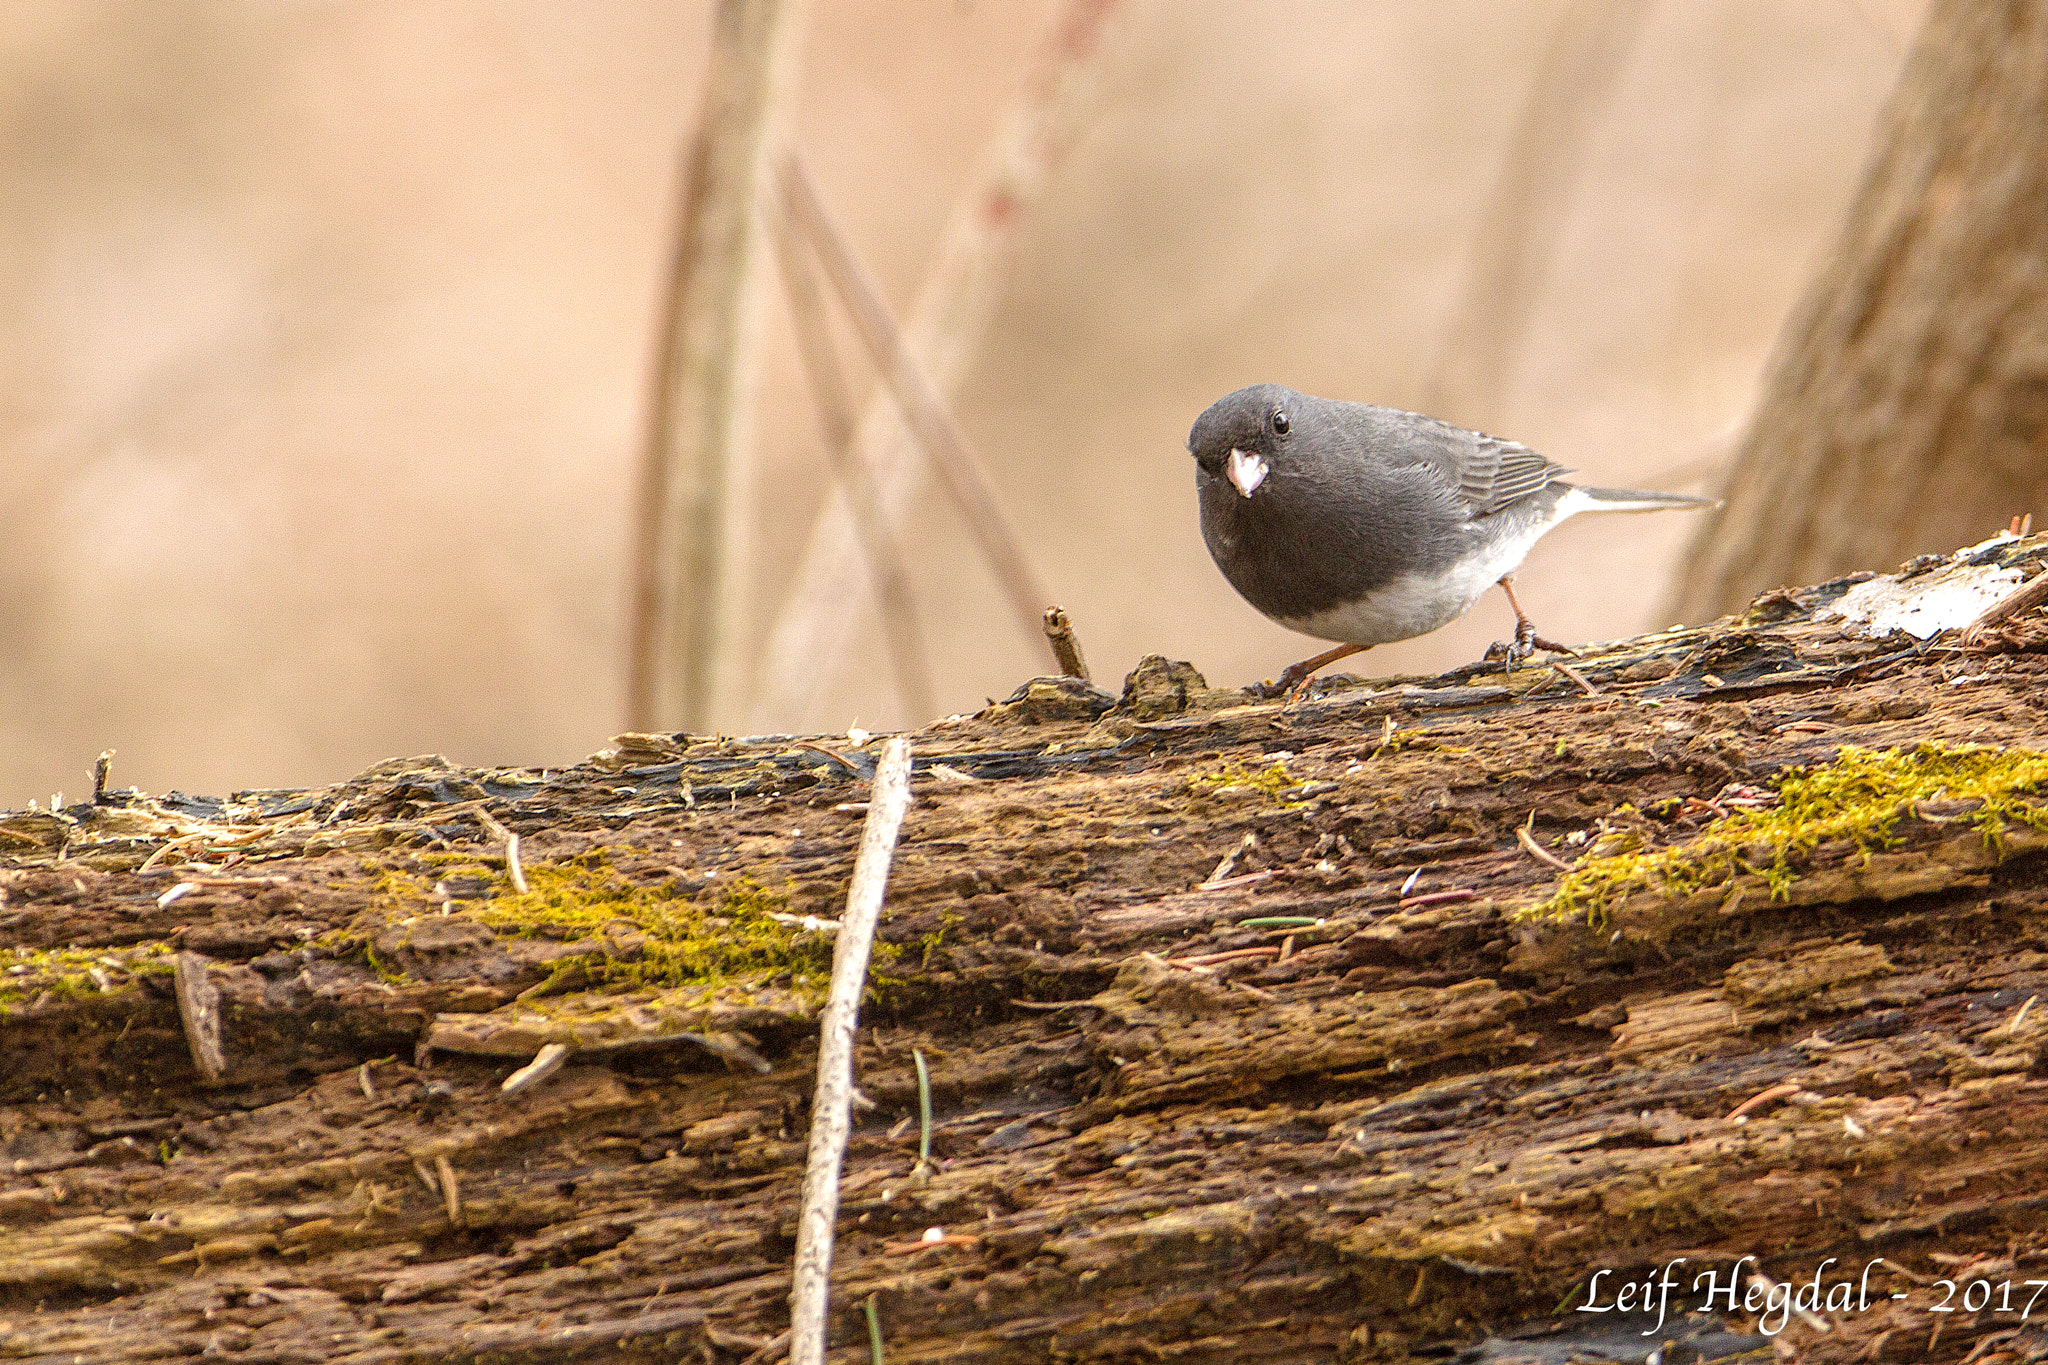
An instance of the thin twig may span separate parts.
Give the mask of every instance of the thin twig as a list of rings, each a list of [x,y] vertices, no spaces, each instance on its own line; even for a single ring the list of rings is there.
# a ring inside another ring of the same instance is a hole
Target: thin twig
[[[505,841],[507,870],[516,892],[523,895],[530,891],[520,857],[520,838],[501,823],[487,811],[480,808],[470,813],[492,835]]]
[[[218,1085],[225,1079],[226,1067],[219,1011],[219,989],[209,980],[208,960],[196,953],[187,951],[178,953],[175,962],[174,988],[182,1025],[195,1066],[206,1085]]]
[[[1561,660],[1553,660],[1550,665],[1552,669],[1568,679],[1580,688],[1586,696],[1600,696],[1599,689],[1575,668]]]
[[[1478,893],[1472,889],[1452,889],[1408,897],[1398,901],[1398,908],[1405,910],[1438,904],[1461,902],[1474,899]]]
[[[1236,846],[1222,857],[1197,889],[1213,889],[1230,877],[1239,859],[1257,847],[1258,840],[1255,832],[1247,832]]]
[[[890,738],[878,763],[868,814],[835,947],[833,973],[821,1026],[819,1057],[791,1292],[791,1365],[823,1365],[834,1227],[837,1214],[840,1167],[849,1133],[854,1039],[874,932],[879,917],[897,837],[910,801],[911,746],[905,737]]]
[[[744,509],[747,391],[753,370],[757,213],[782,92],[791,86],[800,0],[719,0],[700,116],[685,162],[685,194],[669,269],[643,449],[628,621],[627,728],[640,731],[707,728],[722,669],[735,648],[740,600],[735,545]]]
[[[2032,1007],[2039,998],[2039,994],[2030,996],[2018,1009],[2010,1023],[2004,1027],[2007,1034],[2016,1034]]]
[[[1730,1120],[1736,1119],[1761,1106],[1797,1093],[1801,1088],[1799,1084],[1792,1082],[1786,1082],[1766,1089],[1753,1096],[1729,1112],[1725,1117]]]
[[[795,746],[811,751],[833,760],[858,777],[862,771],[858,764],[837,751],[826,746],[809,740],[795,740]]]
[[[1047,608],[1043,617],[1044,630],[1063,675],[1087,680],[1091,678],[1077,636],[1064,608],[1055,605]]]
[[[788,1328],[772,1338],[742,1361],[740,1365],[766,1365],[787,1355],[792,1333]]]
[[[1125,8],[1125,0],[1060,0],[1011,106],[999,119],[955,205],[903,328],[903,343],[941,393],[952,393],[974,360],[988,320],[1001,297],[1012,245],[1068,151],[1077,144],[1101,85],[1092,71],[1113,17]],[[779,728],[816,708],[857,630],[859,545],[844,504],[834,501],[820,511],[769,636],[753,718]],[[927,468],[892,399],[878,394],[865,410],[855,450],[862,464],[872,470],[891,524],[900,522],[922,489]]]
[[[1529,825],[1517,826],[1516,833],[1517,841],[1525,851],[1538,860],[1561,871],[1568,872],[1572,870],[1571,865],[1538,844],[1531,833]]]
[[[1168,959],[1169,965],[1180,966],[1211,966],[1226,962],[1276,956],[1280,951],[1279,945],[1266,945],[1204,954],[1184,956]]]
[[[934,469],[1028,635],[1039,636],[1043,607],[1049,597],[994,489],[989,473],[944,398],[905,346],[900,331],[880,291],[830,217],[800,162],[791,155],[781,165],[781,188],[792,219],[819,258]]]
[[[447,1215],[451,1227],[461,1229],[464,1225],[459,1187],[454,1169],[448,1156],[444,1153],[435,1156],[435,1169],[438,1175]]]
[[[101,752],[96,759],[93,768],[93,785],[92,802],[97,805],[104,801],[107,781],[111,761],[117,752],[110,748]]]
[[[854,453],[856,433],[852,402],[831,338],[829,322],[810,259],[803,250],[780,198],[770,195],[765,200],[793,326],[835,481],[844,495],[857,539],[874,579],[879,618],[903,703],[912,717],[920,722],[937,714],[928,655],[917,620],[908,570],[892,533],[872,471]]]
[[[530,1063],[514,1071],[502,1084],[501,1092],[508,1097],[534,1087],[560,1069],[571,1054],[571,1049],[563,1043],[552,1042],[542,1045]]]

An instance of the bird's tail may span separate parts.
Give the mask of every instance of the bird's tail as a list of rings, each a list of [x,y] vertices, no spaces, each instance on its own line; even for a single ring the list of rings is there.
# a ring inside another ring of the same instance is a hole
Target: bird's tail
[[[1719,506],[1719,500],[1688,495],[1651,491],[1584,487],[1574,485],[1566,498],[1577,505],[1570,509],[1575,512],[1635,512],[1676,509],[1707,509]]]

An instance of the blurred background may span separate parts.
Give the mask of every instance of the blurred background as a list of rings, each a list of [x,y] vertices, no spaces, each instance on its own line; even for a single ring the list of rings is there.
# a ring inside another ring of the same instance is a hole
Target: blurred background
[[[639,457],[685,147],[698,115],[711,18],[706,0],[295,0],[27,0],[0,9],[0,808],[87,790],[93,756],[115,747],[114,784],[203,791],[335,781],[389,755],[435,751],[474,764],[566,764],[623,728],[627,574]],[[1840,225],[1923,0],[1333,0],[1132,2],[1106,30],[1080,135],[1020,225],[991,324],[955,392],[956,411],[1101,681],[1112,687],[1144,652],[1190,660],[1216,684],[1260,679],[1321,646],[1263,621],[1214,571],[1197,530],[1186,429],[1213,398],[1256,380],[1429,411],[1527,442],[1599,483],[1707,489],[1732,449],[1778,327]],[[1045,0],[810,0],[790,130],[828,205],[898,311],[909,309],[955,201],[1056,6]],[[870,630],[844,656],[807,660],[820,684],[778,712],[759,660],[831,481],[781,293],[768,293],[753,419],[755,470],[742,637],[716,721],[730,733],[910,724]],[[941,712],[973,710],[1047,668],[1042,644],[1018,632],[951,507],[927,491],[901,529]],[[1544,633],[1569,642],[1643,630],[1693,526],[1675,514],[1574,523],[1542,543],[1521,572],[1522,597]],[[1482,266],[1516,219],[1514,146],[1565,34],[1607,12],[1620,27],[1608,81],[1575,112],[1570,146],[1545,149],[1527,306],[1493,319]],[[1375,676],[1471,661],[1512,622],[1497,593],[1459,624],[1346,665]],[[864,402],[874,372],[841,346]]]

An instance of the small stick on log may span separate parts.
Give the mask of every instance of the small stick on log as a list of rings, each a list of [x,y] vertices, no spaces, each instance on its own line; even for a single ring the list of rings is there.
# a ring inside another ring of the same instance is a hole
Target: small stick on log
[[[1801,1088],[1797,1083],[1785,1082],[1762,1091],[1739,1105],[1725,1117],[1730,1120],[1734,1120],[1761,1106],[1797,1093]]]
[[[435,1156],[435,1169],[438,1174],[447,1214],[451,1227],[461,1229],[464,1225],[460,1194],[456,1174],[446,1153]]]
[[[1202,954],[1185,956],[1168,959],[1169,965],[1178,966],[1211,966],[1226,962],[1276,956],[1281,950],[1276,944]]]
[[[222,1042],[219,1012],[219,991],[208,978],[208,960],[196,953],[187,951],[176,956],[174,984],[181,1022],[195,1066],[206,1085],[218,1085],[224,1080],[227,1068]]]
[[[137,875],[146,875],[156,867],[158,862],[173,852],[188,844],[205,840],[208,836],[203,832],[177,836],[167,841],[153,852],[149,856],[137,870]]]
[[[2048,571],[2044,571],[1986,609],[1963,630],[1961,640],[1965,646],[1973,644],[1992,626],[2006,619],[2032,609],[2048,601]]]
[[[1576,669],[1561,660],[1553,660],[1550,665],[1552,669],[1568,679],[1581,689],[1586,696],[1600,696],[1599,689]]]
[[[870,806],[835,949],[833,974],[821,1028],[820,1049],[791,1294],[791,1365],[823,1365],[834,1227],[837,1215],[840,1168],[850,1128],[854,1037],[874,931],[878,921],[898,833],[910,801],[911,749],[907,739],[898,735],[886,744],[877,769]]]
[[[844,755],[824,745],[806,740],[798,740],[794,742],[796,747],[808,750],[835,761],[856,776],[862,775],[860,767]]]
[[[478,809],[472,813],[480,825],[493,836],[505,841],[507,870],[516,892],[523,895],[529,893],[529,886],[522,865],[520,853],[520,837],[505,826],[486,810]]]
[[[1067,613],[1060,606],[1050,606],[1044,613],[1044,630],[1063,675],[1089,681],[1090,676],[1078,639]]]
[[[566,1044],[554,1042],[542,1045],[531,1062],[515,1071],[502,1083],[501,1090],[504,1095],[511,1096],[534,1087],[562,1068],[572,1051]]]
[[[1398,902],[1398,908],[1405,910],[1438,904],[1461,902],[1474,899],[1478,893],[1472,889],[1453,889],[1408,897]]]
[[[1258,846],[1256,832],[1248,832],[1242,838],[1238,845],[1223,856],[1206,879],[1196,889],[1214,889],[1229,878],[1239,859]]]
[[[792,1333],[786,1328],[742,1361],[740,1365],[766,1365],[787,1355]]]
[[[93,787],[92,800],[95,805],[100,804],[104,801],[110,763],[116,752],[110,748],[99,753],[93,767]]]
[[[1539,861],[1564,872],[1572,871],[1570,864],[1544,848],[1535,841],[1528,825],[1517,827],[1516,834],[1517,841],[1524,850]]]

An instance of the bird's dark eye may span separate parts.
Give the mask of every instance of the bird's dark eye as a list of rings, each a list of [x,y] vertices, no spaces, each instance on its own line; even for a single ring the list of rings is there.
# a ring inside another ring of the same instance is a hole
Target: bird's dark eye
[[[1290,430],[1290,420],[1285,411],[1276,409],[1272,414],[1271,419],[1272,430],[1277,434],[1284,435]]]

